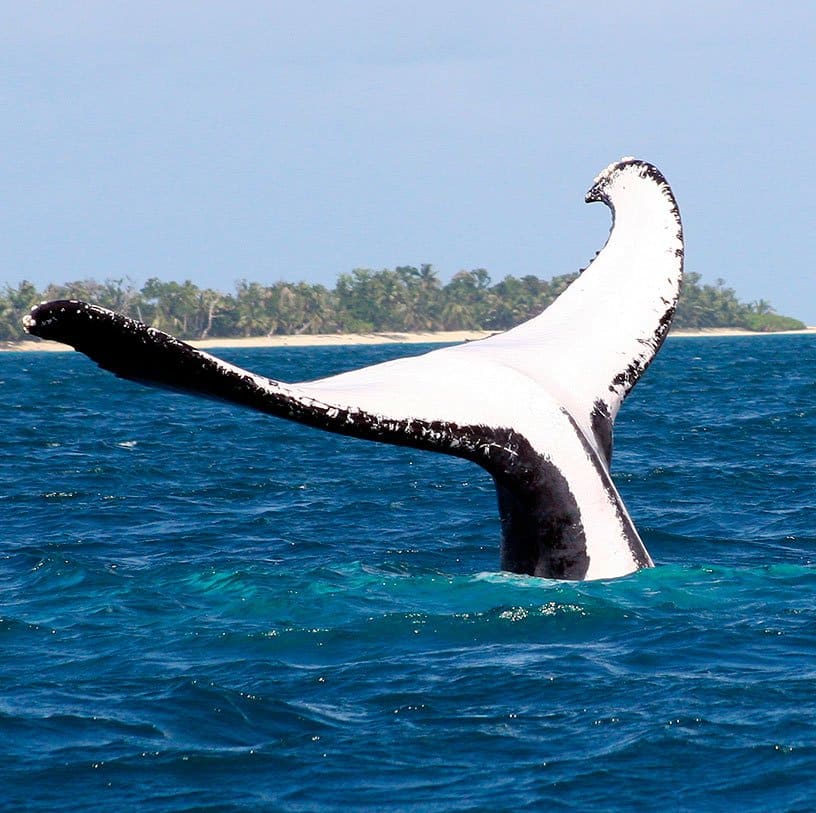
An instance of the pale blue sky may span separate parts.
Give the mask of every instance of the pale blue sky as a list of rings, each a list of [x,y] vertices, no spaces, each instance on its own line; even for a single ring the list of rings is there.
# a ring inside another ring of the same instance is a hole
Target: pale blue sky
[[[583,267],[607,237],[609,218],[604,207],[584,205],[583,195],[598,170],[625,154],[648,159],[661,167],[678,196],[686,232],[687,266],[711,283],[721,276],[746,300],[769,298],[777,309],[816,325],[816,275],[811,260],[816,130],[816,4],[808,2],[461,2],[90,2],[0,2],[0,284],[128,277],[139,285],[152,275],[230,291],[240,277],[267,283],[282,279],[332,283],[341,271],[430,262],[445,281],[461,268],[486,267],[496,282],[507,274],[551,276]]]

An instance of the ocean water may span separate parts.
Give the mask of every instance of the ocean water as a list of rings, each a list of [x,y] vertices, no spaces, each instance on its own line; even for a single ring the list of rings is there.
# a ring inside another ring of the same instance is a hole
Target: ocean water
[[[625,405],[617,423],[613,475],[657,567],[626,578],[588,583],[562,583],[499,573],[499,524],[491,480],[477,467],[455,459],[337,437],[217,403],[156,391],[115,379],[78,354],[0,353],[0,810],[349,810],[454,811],[580,810],[801,811],[816,809],[816,345],[811,336],[737,338],[671,338]],[[415,346],[225,351],[218,355],[284,380],[313,377],[427,349]]]

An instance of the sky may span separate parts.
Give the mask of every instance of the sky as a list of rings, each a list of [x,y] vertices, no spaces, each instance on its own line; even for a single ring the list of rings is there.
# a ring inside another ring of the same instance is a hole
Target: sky
[[[318,1],[22,2],[0,0],[0,286],[29,280],[39,286],[88,278],[129,280],[138,287],[153,276],[231,292],[240,278],[270,284],[283,279],[333,285],[340,272],[431,263],[445,282],[459,270],[486,267],[495,283],[507,275],[551,277],[583,268],[608,237],[609,212],[582,200],[595,175],[613,160],[632,155],[655,163],[669,180],[680,206],[686,239],[686,268],[712,284],[723,278],[742,301],[769,300],[777,310],[816,326],[816,270],[811,262],[816,180],[816,5],[811,2],[594,2],[430,2]]]

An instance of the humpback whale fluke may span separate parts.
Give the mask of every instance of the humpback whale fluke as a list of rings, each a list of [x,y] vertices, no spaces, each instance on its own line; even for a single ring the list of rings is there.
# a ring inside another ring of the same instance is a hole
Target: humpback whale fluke
[[[459,456],[483,466],[495,478],[502,531],[501,567],[517,573],[571,580],[617,577],[653,564],[611,479],[612,426],[621,404],[657,352],[667,334],[678,298],[683,262],[681,216],[668,183],[653,165],[628,157],[601,171],[586,196],[587,202],[602,201],[612,210],[613,222],[606,244],[578,279],[546,311],[515,328],[490,338],[376,365],[314,381],[287,383],[268,379],[232,365],[132,319],[81,301],[55,301],[35,307],[23,323],[31,334],[69,344],[120,377],[158,386],[214,397],[338,433]]]

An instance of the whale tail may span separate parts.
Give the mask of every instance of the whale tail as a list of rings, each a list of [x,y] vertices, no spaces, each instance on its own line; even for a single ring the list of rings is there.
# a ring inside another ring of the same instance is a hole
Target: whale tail
[[[480,341],[441,349],[313,381],[290,383],[273,380],[242,369],[132,319],[81,301],[57,301],[38,305],[23,322],[32,335],[69,344],[120,377],[231,402],[341,434],[460,456],[485,467],[495,479],[502,529],[502,567],[509,571],[563,579],[603,578],[623,575],[653,564],[611,479],[612,426],[621,404],[657,352],[668,331],[678,297],[683,263],[682,230],[678,208],[668,184],[655,166],[633,159],[624,159],[601,172],[585,199],[605,202],[613,211],[613,226],[605,246],[578,279],[546,311],[510,331]]]

